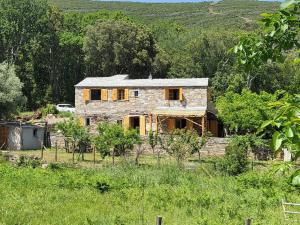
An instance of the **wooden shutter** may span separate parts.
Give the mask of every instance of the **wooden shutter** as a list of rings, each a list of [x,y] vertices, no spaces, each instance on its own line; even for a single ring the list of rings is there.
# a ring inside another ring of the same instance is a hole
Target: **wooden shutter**
[[[183,101],[183,88],[179,88],[179,100],[182,101]]]
[[[193,128],[193,123],[191,121],[187,120],[186,119],[187,123],[187,128],[188,130],[192,130]]]
[[[118,97],[118,89],[113,89],[112,92],[112,99],[113,101],[117,101]]]
[[[128,102],[129,98],[129,89],[125,89],[124,92],[124,100],[127,100]]]
[[[144,116],[140,116],[140,135],[145,136],[146,134],[146,117]]]
[[[123,127],[126,131],[127,130],[130,128],[130,117],[129,116],[125,116],[123,120]]]
[[[166,87],[164,93],[165,91],[165,100],[169,100],[169,89],[167,88]]]
[[[168,131],[171,132],[175,129],[175,119],[173,118],[169,118],[167,121],[167,123]]]
[[[108,100],[108,90],[106,89],[101,89],[101,100],[106,101]]]
[[[83,117],[79,117],[79,121],[80,125],[85,126],[85,118]]]
[[[86,102],[90,100],[90,90],[88,89],[83,89],[83,97],[85,102]]]

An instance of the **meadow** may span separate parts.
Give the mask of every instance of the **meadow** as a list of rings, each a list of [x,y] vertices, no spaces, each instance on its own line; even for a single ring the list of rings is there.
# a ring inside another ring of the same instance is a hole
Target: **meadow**
[[[296,202],[300,200],[299,192],[288,186],[285,180],[280,177],[268,174],[268,168],[258,167],[254,170],[235,177],[226,176],[216,171],[212,164],[195,162],[192,168],[180,168],[168,159],[163,159],[161,166],[156,166],[155,159],[149,160],[149,156],[139,167],[129,161],[125,162],[120,161],[117,165],[113,166],[108,163],[99,168],[75,168],[69,164],[50,164],[48,168],[34,167],[27,165],[14,166],[3,161],[0,164],[0,224],[101,224],[105,225],[146,224],[155,224],[156,215],[162,215],[164,225],[212,225],[229,224],[234,225],[243,224],[246,218],[253,218],[253,224],[274,225],[284,224],[281,203],[281,199],[285,198],[290,201]]]

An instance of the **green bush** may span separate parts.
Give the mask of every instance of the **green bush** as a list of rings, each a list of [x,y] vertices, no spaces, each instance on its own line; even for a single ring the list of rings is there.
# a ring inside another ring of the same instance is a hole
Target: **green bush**
[[[43,116],[47,116],[49,114],[58,114],[58,111],[55,105],[51,104],[47,104],[46,106],[41,109],[42,115]]]
[[[249,144],[249,140],[247,136],[237,136],[233,138],[232,138],[229,144],[226,148],[225,153],[225,157],[222,159],[220,159],[219,166],[221,170],[229,175],[237,175],[247,171],[248,167],[248,156]]]

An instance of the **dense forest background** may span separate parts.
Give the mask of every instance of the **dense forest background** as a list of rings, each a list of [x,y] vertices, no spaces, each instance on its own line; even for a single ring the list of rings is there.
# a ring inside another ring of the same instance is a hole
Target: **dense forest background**
[[[74,85],[87,76],[108,76],[119,73],[127,73],[133,78],[147,78],[150,73],[155,77],[209,77],[214,98],[221,96],[226,92],[231,91],[239,93],[245,88],[257,93],[261,91],[273,93],[277,90],[282,89],[292,92],[300,92],[300,73],[299,66],[287,58],[281,62],[271,62],[251,71],[251,83],[247,74],[237,66],[236,57],[231,49],[236,45],[241,37],[256,35],[261,32],[259,22],[260,14],[264,12],[273,12],[278,9],[280,3],[272,2],[263,2],[247,0],[226,0],[216,3],[195,3],[161,4],[113,2],[99,2],[84,0],[49,0],[0,0],[0,62],[13,64],[17,75],[23,84],[23,93],[27,99],[24,108],[29,109],[36,109],[48,103],[74,102]]]

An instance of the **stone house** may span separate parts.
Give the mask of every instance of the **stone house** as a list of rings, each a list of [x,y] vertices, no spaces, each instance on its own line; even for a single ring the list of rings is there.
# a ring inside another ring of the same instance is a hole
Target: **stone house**
[[[161,132],[159,133],[170,132],[177,128],[195,129],[201,135],[208,130],[215,136],[219,136],[218,124],[215,115],[215,110],[209,98],[208,82],[208,78],[174,79],[129,79],[127,75],[115,75],[110,77],[90,77],[86,78],[75,86],[75,113],[82,123],[87,126],[95,127],[99,121],[110,121],[119,123],[123,125],[125,129],[131,128],[135,128],[139,129],[141,135],[146,135],[151,130]]]

